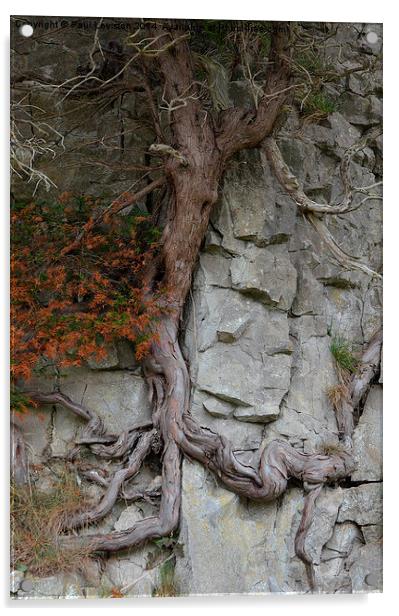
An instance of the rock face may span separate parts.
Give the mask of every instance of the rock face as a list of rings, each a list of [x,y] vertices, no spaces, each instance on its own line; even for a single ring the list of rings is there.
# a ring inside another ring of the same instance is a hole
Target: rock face
[[[263,156],[252,152],[246,157],[241,154],[239,161],[259,170],[250,172],[250,189],[242,178],[242,163],[226,173],[221,200],[216,210],[194,282],[194,300],[188,311],[185,342],[193,383],[193,413],[201,423],[226,434],[238,448],[256,448],[257,442],[285,438],[305,453],[339,442],[336,423],[326,393],[338,380],[330,350],[331,336],[342,335],[360,350],[381,324],[381,285],[358,272],[345,272],[327,256],[325,248],[305,223],[273,177]],[[178,560],[176,574],[185,593],[305,591],[307,587],[303,566],[293,553],[293,541],[304,499],[295,489],[288,492],[276,504],[248,505],[219,486],[196,464],[184,463],[181,542],[184,546],[184,557]],[[351,480],[365,483],[351,488],[325,489],[318,499],[307,548],[313,559],[318,589],[323,592],[362,592],[381,590],[381,484],[382,476],[382,389],[379,384],[371,387],[354,435],[354,449],[357,466]],[[359,139],[361,127],[374,125],[380,112],[374,100],[358,101],[359,92],[343,94],[343,107],[329,116],[324,126],[309,124],[303,131],[303,139],[281,136],[280,145],[286,161],[307,188],[336,201],[342,197],[337,165],[345,150]],[[339,219],[326,221],[341,246],[379,268],[381,263],[381,201],[369,200],[364,208]],[[358,186],[373,184],[380,178],[372,173],[375,157],[373,149],[352,165]],[[287,127],[297,124],[295,113],[287,121]],[[247,434],[250,421],[257,432]]]
[[[364,408],[363,413],[355,430],[354,437],[354,454],[356,462],[356,469],[352,475],[352,480],[359,481],[382,481],[382,452],[380,444],[382,439],[382,387],[379,385],[374,385],[370,390]]]
[[[286,498],[284,508],[276,502],[262,506],[253,503],[243,504],[239,497],[216,485],[214,481],[208,479],[206,470],[195,462],[194,464],[184,461],[183,509],[184,515],[180,541],[184,547],[184,556],[178,559],[175,574],[182,589],[189,594],[224,593],[250,593],[273,592],[277,589],[286,590],[287,571],[291,571],[295,575],[292,565],[293,547],[295,528],[292,524],[293,519],[299,523],[302,498],[300,489],[293,489]],[[282,560],[276,560],[274,555],[278,552],[282,556]],[[286,545],[291,545],[288,553]],[[204,558],[204,554],[208,554],[208,558]]]
[[[182,343],[189,364],[192,387],[192,414],[201,424],[222,433],[249,456],[262,444],[281,437],[306,454],[338,442],[337,425],[327,397],[327,389],[338,382],[330,347],[332,335],[345,337],[360,351],[382,323],[381,283],[363,273],[343,271],[276,181],[262,152],[253,151],[241,153],[229,166],[199,260],[185,314]],[[305,569],[294,553],[294,539],[303,506],[303,490],[294,486],[273,504],[249,503],[224,489],[201,465],[185,460],[183,464],[183,489],[179,551],[176,556],[175,579],[180,594],[309,592]],[[382,385],[374,384],[370,389],[354,433],[354,451],[357,465],[349,485],[325,488],[318,499],[307,547],[314,561],[317,587],[320,592],[366,592],[382,590],[381,540],[382,532]],[[320,123],[301,123],[296,111],[290,111],[279,133],[279,144],[286,161],[311,196],[334,203],[343,198],[338,166],[346,149],[355,143],[364,130],[381,122],[381,74],[350,72],[349,81],[341,71],[355,67],[363,43],[350,24],[339,25],[337,42],[357,41],[356,45],[342,45],[338,63],[334,45],[329,59],[343,74],[335,83],[336,110]],[[151,416],[145,383],[129,349],[123,345],[110,349],[106,361],[69,372],[62,382],[62,391],[99,413],[109,430],[120,431]],[[130,595],[152,595],[160,572],[148,570],[148,546],[138,551],[108,558],[98,588],[86,580],[71,581],[61,575],[41,580],[25,577],[32,587],[24,592],[20,572],[13,572],[11,591],[26,596],[100,596],[104,588],[127,588]],[[345,216],[331,217],[325,222],[341,247],[379,271],[382,263],[382,201],[375,197]],[[44,408],[42,418],[19,423],[26,434],[32,464],[47,456],[65,456],[82,423],[60,408]],[[351,168],[354,186],[369,186],[381,180],[381,145],[378,140],[356,156]],[[136,505],[120,504],[116,514],[103,522],[103,530],[124,529],[144,514]],[[92,184],[100,193],[106,186],[115,196],[129,185],[117,175],[104,172],[94,176]],[[85,138],[101,139],[105,130],[111,135],[119,132],[119,121],[112,116],[109,123],[89,124]],[[65,172],[64,189],[79,188],[81,182],[74,165]],[[237,82],[230,95],[243,97],[243,83]],[[126,142],[127,151],[137,146],[132,135]],[[354,202],[358,205],[365,195],[357,194]],[[125,118],[127,135],[130,120]],[[78,144],[80,135],[71,136]]]

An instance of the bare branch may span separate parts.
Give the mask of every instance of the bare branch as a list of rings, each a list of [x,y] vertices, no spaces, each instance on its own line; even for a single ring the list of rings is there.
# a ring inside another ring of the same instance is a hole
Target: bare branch
[[[312,213],[308,212],[305,217],[317,232],[323,241],[340,264],[350,270],[359,270],[373,277],[380,279],[382,279],[382,275],[370,268],[356,257],[352,255],[349,255],[345,252],[339,246],[326,226],[321,219],[317,217]]]
[[[161,187],[166,181],[166,176],[162,176],[155,180],[136,193],[132,194],[127,193],[112,202],[108,208],[96,215],[91,217],[86,223],[76,239],[62,250],[62,256],[64,256],[77,249],[78,249],[85,235],[97,224],[105,218],[119,213],[126,208],[132,205],[157,188]]]
[[[89,409],[73,401],[67,396],[58,391],[46,393],[35,391],[24,391],[24,395],[41,404],[59,404],[71,411],[78,416],[88,421],[97,419],[96,415]]]
[[[350,175],[350,163],[354,155],[366,146],[369,141],[376,136],[376,131],[371,131],[356,144],[354,145],[345,152],[340,165],[340,174],[344,191],[344,197],[341,203],[336,205],[328,204],[319,204],[310,199],[304,192],[297,178],[290,170],[284,161],[280,150],[274,138],[268,136],[263,142],[263,148],[274,172],[279,182],[297,205],[305,212],[311,212],[321,214],[342,214],[348,212],[352,204],[354,192],[362,192],[381,184],[377,182],[368,187],[352,189]]]
[[[371,131],[356,144],[346,151],[341,162],[340,169],[341,178],[344,190],[344,199],[339,205],[320,204],[313,201],[305,194],[298,180],[285,163],[280,150],[274,138],[268,136],[263,142],[263,146],[272,169],[276,177],[284,189],[300,209],[339,263],[348,269],[356,269],[374,277],[382,278],[382,276],[360,261],[358,257],[348,254],[339,246],[326,226],[318,215],[323,214],[336,215],[350,212],[354,193],[364,191],[377,185],[373,184],[369,187],[352,189],[349,170],[351,160],[354,154],[366,146],[369,140],[376,137],[376,130]],[[357,208],[369,198],[365,198]]]
[[[259,99],[260,90],[256,90],[257,109],[250,111],[240,108],[229,109],[221,112],[219,132],[217,143],[226,160],[239,150],[256,145],[264,139],[272,130],[274,123],[289,90],[294,86],[289,83],[290,68],[284,57],[285,50],[289,43],[289,32],[287,28],[277,23],[273,32],[271,50],[269,55],[270,69],[265,83],[262,87],[263,96]]]

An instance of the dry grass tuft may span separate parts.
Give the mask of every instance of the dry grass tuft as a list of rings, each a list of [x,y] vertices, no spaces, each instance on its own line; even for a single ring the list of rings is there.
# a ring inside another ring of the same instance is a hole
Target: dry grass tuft
[[[77,484],[73,474],[65,472],[60,477],[51,492],[43,492],[33,486],[11,487],[11,562],[13,567],[27,569],[33,574],[41,576],[52,575],[58,572],[73,572],[82,567],[89,559],[90,549],[78,547],[67,549],[60,545],[60,532],[69,516],[79,512],[87,507],[87,501],[82,490]]]
[[[155,588],[153,592],[153,596],[160,597],[173,597],[179,595],[174,576],[175,574],[175,564],[174,560],[169,560],[164,562],[161,566],[159,571],[160,575],[160,582],[156,589]]]
[[[349,390],[347,386],[343,383],[329,387],[327,391],[327,396],[329,401],[335,409],[339,408],[343,401],[349,399]]]
[[[345,447],[342,443],[330,442],[332,443],[325,442],[327,443],[322,443],[320,447],[320,452],[324,455],[332,456],[333,455],[339,455],[343,453],[347,453],[347,451]]]

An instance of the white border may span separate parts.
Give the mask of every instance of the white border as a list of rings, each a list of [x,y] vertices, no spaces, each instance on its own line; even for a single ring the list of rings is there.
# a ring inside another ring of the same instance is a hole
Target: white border
[[[385,322],[384,375],[384,469],[385,479],[384,502],[384,593],[365,595],[245,597],[241,596],[177,599],[70,601],[41,601],[11,602],[6,599],[8,592],[8,557],[6,549],[7,542],[2,540],[1,578],[2,602],[4,607],[19,612],[27,608],[38,613],[44,609],[84,609],[89,611],[118,608],[144,611],[151,613],[160,609],[166,614],[187,609],[194,614],[202,612],[227,611],[232,616],[250,610],[252,614],[278,613],[290,615],[304,611],[308,614],[360,614],[368,616],[381,609],[385,614],[395,613],[398,562],[399,554],[395,552],[398,533],[397,505],[398,479],[393,466],[399,444],[398,407],[398,393],[394,385],[397,380],[397,345],[394,340],[398,329],[397,316],[399,300],[395,293],[398,287],[398,216],[398,149],[399,139],[397,134],[399,98],[397,90],[397,71],[399,22],[394,13],[393,2],[364,0],[360,2],[336,0],[332,2],[283,0],[272,2],[265,0],[257,3],[202,0],[194,5],[173,0],[152,0],[150,4],[129,1],[105,3],[71,0],[63,5],[48,1],[6,1],[2,5],[1,19],[3,60],[1,64],[2,106],[0,135],[8,135],[8,76],[9,15],[148,17],[289,20],[327,21],[384,22],[384,91],[387,102],[384,106],[385,137],[384,142],[384,202],[385,206],[384,239],[385,282],[384,286]],[[8,385],[7,360],[8,300],[8,152],[7,139],[3,139],[1,172],[4,186],[1,214],[1,266],[0,270],[1,308],[0,318],[3,349],[1,400],[3,446],[4,458],[0,475],[3,503],[7,503],[8,463],[7,389]],[[8,534],[8,508],[3,507],[1,531],[3,540]]]

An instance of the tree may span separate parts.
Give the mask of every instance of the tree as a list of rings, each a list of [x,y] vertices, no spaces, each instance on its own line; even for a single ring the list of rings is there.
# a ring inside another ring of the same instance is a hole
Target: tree
[[[167,536],[178,527],[181,496],[181,456],[201,462],[229,489],[244,497],[268,501],[285,492],[290,477],[302,481],[306,491],[305,504],[295,546],[297,555],[305,562],[312,585],[312,563],[303,546],[315,501],[323,486],[346,478],[353,468],[351,441],[354,412],[378,370],[382,335],[377,331],[354,373],[342,372],[340,394],[332,399],[343,446],[327,454],[302,454],[285,441],[275,441],[258,452],[258,466],[241,463],[228,439],[200,426],[190,414],[190,383],[187,364],[179,345],[179,328],[194,269],[228,160],[245,148],[264,148],[277,179],[323,239],[326,246],[345,267],[358,268],[372,276],[380,276],[342,251],[323,223],[323,216],[345,213],[354,207],[349,165],[353,156],[377,135],[373,129],[345,154],[340,168],[345,200],[339,205],[318,204],[308,198],[284,162],[275,138],[285,105],[295,94],[306,107],[306,99],[312,99],[311,113],[323,114],[321,86],[330,77],[314,66],[305,69],[298,59],[298,50],[304,49],[305,26],[279,23],[260,27],[258,34],[232,33],[224,44],[229,53],[223,64],[211,52],[220,51],[221,36],[212,22],[204,24],[207,36],[176,28],[172,22],[147,23],[127,39],[133,52],[128,55],[112,44],[104,55],[97,28],[88,66],[80,75],[57,86],[66,98],[80,93],[92,97],[113,97],[138,88],[147,95],[150,122],[157,140],[147,150],[161,164],[143,169],[152,179],[134,194],[125,194],[109,206],[63,197],[58,210],[45,211],[41,205],[16,206],[15,267],[14,299],[17,305],[14,352],[16,378],[25,380],[18,396],[41,404],[57,402],[88,422],[78,442],[100,456],[126,458],[125,469],[116,472],[95,508],[71,516],[65,523],[64,531],[100,520],[113,506],[126,480],[138,473],[146,456],[153,450],[161,452],[163,470],[159,514],[136,523],[130,530],[87,536],[63,535],[64,546],[89,544],[91,550],[111,552],[134,547],[149,539]],[[72,365],[95,353],[101,357],[104,343],[119,335],[134,342],[153,401],[152,425],[136,426],[119,436],[106,433],[101,421],[92,411],[67,398],[61,391],[44,392],[28,389],[31,370],[43,356],[58,361],[60,366]],[[254,102],[251,108],[229,106],[225,88],[238,64],[245,77]],[[48,182],[32,164],[24,162],[23,152],[27,147],[15,118],[14,169],[37,182]],[[134,211],[126,217],[119,214],[150,193],[157,201],[149,223]],[[26,473],[21,436],[14,430],[14,479],[24,481]],[[43,251],[31,257],[23,247],[28,234]],[[58,240],[48,249],[49,228]],[[372,187],[362,187],[356,190],[368,193]],[[82,257],[86,271],[82,278]],[[302,80],[304,71],[311,81]]]

